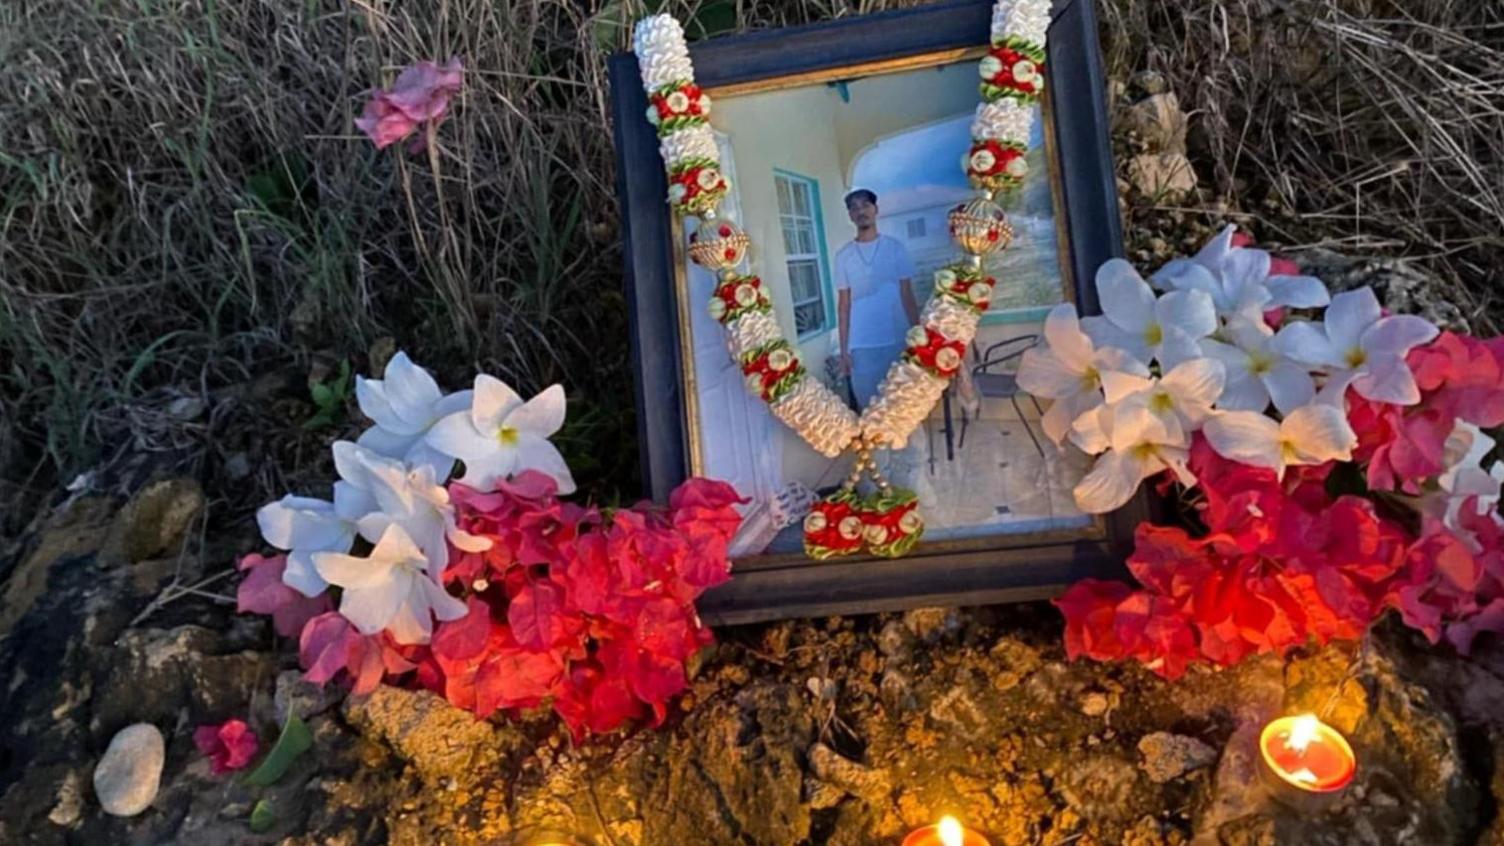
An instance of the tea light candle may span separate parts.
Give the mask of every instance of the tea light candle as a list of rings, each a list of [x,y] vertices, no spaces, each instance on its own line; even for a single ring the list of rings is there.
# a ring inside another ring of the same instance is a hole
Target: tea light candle
[[[913,831],[904,840],[902,846],[990,846],[989,841],[979,833],[964,828],[956,818],[947,815],[937,824]]]
[[[1322,722],[1313,713],[1279,718],[1269,723],[1260,734],[1260,751],[1266,770],[1277,778],[1276,786],[1285,786],[1287,794],[1335,798],[1353,781],[1356,770],[1356,757],[1347,740],[1334,728]]]

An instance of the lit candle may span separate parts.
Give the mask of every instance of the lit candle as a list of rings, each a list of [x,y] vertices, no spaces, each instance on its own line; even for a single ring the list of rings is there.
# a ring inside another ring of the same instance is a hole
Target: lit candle
[[[936,825],[928,826],[911,832],[904,840],[902,846],[990,846],[989,841],[979,833],[964,828],[956,818],[947,815]]]
[[[1296,800],[1303,805],[1312,805],[1311,799],[1335,799],[1353,780],[1356,769],[1355,755],[1347,740],[1335,729],[1311,714],[1279,718],[1269,723],[1262,731],[1259,744],[1265,771],[1275,777],[1276,797]]]

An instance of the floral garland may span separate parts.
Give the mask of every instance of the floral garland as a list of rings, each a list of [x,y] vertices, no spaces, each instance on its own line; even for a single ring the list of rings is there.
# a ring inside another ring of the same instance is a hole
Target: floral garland
[[[1480,340],[1443,331],[1417,316],[1387,314],[1369,287],[1331,295],[1321,281],[1240,242],[1230,226],[1193,258],[1172,261],[1146,281],[1124,260],[1108,261],[1095,277],[1105,316],[1078,319],[1073,306],[1059,306],[1046,318],[1045,343],[1025,353],[1017,379],[1025,390],[1052,403],[1042,423],[1048,437],[1097,457],[1073,494],[1082,511],[1103,513],[1121,506],[1151,477],[1179,485],[1203,532],[1143,523],[1128,567],[1143,587],[1092,580],[1076,583],[1057,603],[1065,615],[1067,652],[1100,660],[1133,658],[1172,678],[1198,660],[1228,665],[1254,653],[1280,653],[1312,641],[1355,638],[1390,608],[1435,643],[1444,638],[1465,655],[1481,632],[1504,633],[1504,522],[1498,511],[1504,464],[1488,462],[1496,443],[1484,430],[1504,426],[1504,339]]]
[[[812,512],[805,521],[805,549],[812,558],[826,558],[863,551],[889,557],[905,554],[919,540],[924,528],[913,493],[896,489],[877,471],[873,448],[901,448],[929,413],[963,362],[996,281],[981,272],[983,257],[1010,244],[1013,232],[993,194],[1018,187],[1028,173],[1025,155],[1032,128],[1033,108],[1044,87],[1044,50],[1050,0],[999,0],[994,9],[989,56],[981,62],[982,94],[963,167],[980,196],[950,211],[950,231],[967,258],[936,273],[935,294],[925,305],[918,324],[906,335],[906,351],[889,369],[874,400],[859,417],[800,363],[796,349],[784,338],[761,280],[738,272],[751,241],[739,225],[717,217],[717,206],[729,190],[708,121],[711,100],[697,87],[680,23],[667,14],[640,20],[633,39],[643,85],[649,97],[648,121],[656,127],[669,180],[668,203],[678,214],[699,216],[702,226],[690,237],[689,258],[721,277],[708,306],[712,317],[724,326],[730,354],[742,367],[750,391],[768,402],[774,415],[827,458],[855,450],[857,463],[842,487]],[[876,484],[875,494],[861,498],[855,491],[865,474]]]

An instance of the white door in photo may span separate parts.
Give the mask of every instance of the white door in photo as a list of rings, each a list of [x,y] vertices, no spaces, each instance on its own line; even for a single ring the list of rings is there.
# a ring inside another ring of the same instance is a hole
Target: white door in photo
[[[727,351],[723,329],[709,314],[706,307],[717,283],[714,274],[690,263],[688,278],[689,308],[704,475],[729,483],[750,502],[741,507],[744,523],[730,550],[734,557],[760,552],[778,531],[774,505],[782,484],[780,443],[775,420],[763,402],[746,389],[742,372]],[[741,211],[737,191],[738,182],[729,138],[716,132],[722,167],[732,187],[720,208],[722,214],[740,223]],[[689,218],[686,223],[692,232],[696,219]]]

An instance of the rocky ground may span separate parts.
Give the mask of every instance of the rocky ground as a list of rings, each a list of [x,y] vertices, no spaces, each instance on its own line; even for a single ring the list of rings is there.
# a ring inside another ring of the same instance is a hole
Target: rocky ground
[[[157,484],[119,511],[109,500],[81,497],[64,504],[30,535],[7,567],[0,660],[10,673],[0,701],[0,842],[34,844],[505,844],[540,828],[577,832],[604,846],[678,844],[892,844],[911,828],[954,812],[1001,844],[1504,844],[1496,811],[1504,791],[1504,646],[1491,642],[1470,662],[1428,646],[1398,626],[1381,627],[1368,641],[1165,682],[1137,667],[1065,662],[1056,617],[1047,606],[943,610],[730,629],[697,669],[692,692],[665,728],[575,745],[550,719],[481,723],[430,694],[387,688],[360,699],[301,683],[290,644],[277,642],[263,619],[237,616],[213,598],[225,580],[185,593],[172,588],[206,580],[196,563],[173,554],[196,525],[202,501],[191,482]],[[1253,767],[1252,734],[1268,717],[1296,709],[1317,711],[1351,737],[1361,762],[1358,780],[1339,806],[1304,817],[1270,800]],[[194,726],[241,716],[269,741],[290,708],[308,720],[315,744],[277,785],[256,789],[231,776],[214,776],[190,739]],[[102,813],[92,772],[115,732],[141,721],[155,725],[167,738],[161,787],[145,813],[127,819]],[[270,830],[251,833],[250,810],[264,798],[272,811]]]

